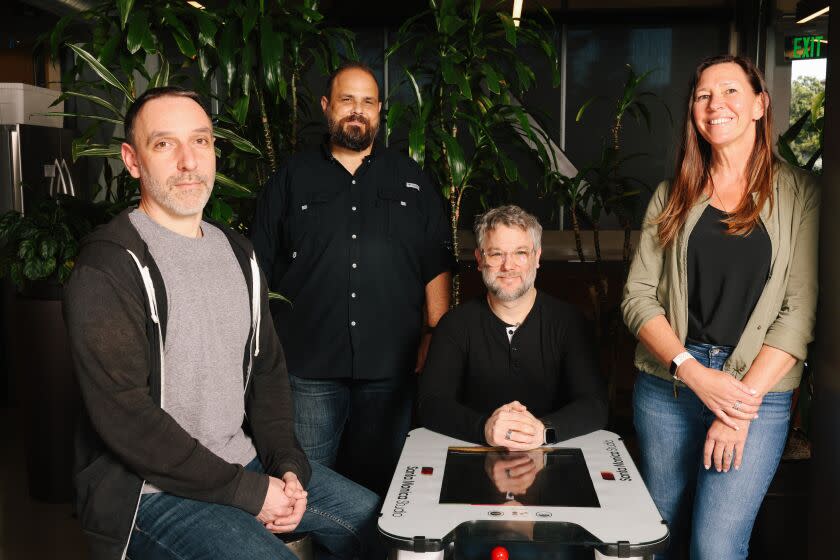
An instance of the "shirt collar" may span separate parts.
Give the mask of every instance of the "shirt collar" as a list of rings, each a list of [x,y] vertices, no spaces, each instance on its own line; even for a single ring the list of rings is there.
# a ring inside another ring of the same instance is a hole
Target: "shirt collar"
[[[335,159],[330,150],[329,135],[325,135],[321,144],[321,151],[323,156],[329,161],[331,161]],[[373,159],[381,153],[383,149],[379,141],[376,138],[373,143],[372,152],[364,159]]]

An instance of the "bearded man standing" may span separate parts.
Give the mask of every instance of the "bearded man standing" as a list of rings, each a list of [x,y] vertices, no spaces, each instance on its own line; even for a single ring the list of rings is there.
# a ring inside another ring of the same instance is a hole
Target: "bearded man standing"
[[[317,149],[294,154],[262,190],[251,232],[257,257],[271,288],[293,302],[274,305],[275,323],[286,352],[295,409],[295,433],[310,460],[337,469],[350,478],[383,495],[390,480],[410,424],[416,373],[423,368],[430,333],[449,306],[449,287],[453,265],[447,215],[442,197],[412,160],[399,152],[383,149],[375,143],[381,106],[376,78],[367,66],[350,62],[331,75],[321,105],[329,127],[329,139]]]
[[[604,427],[607,419],[606,391],[597,366],[586,321],[577,309],[534,288],[541,251],[541,227],[536,218],[516,206],[503,206],[489,211],[478,218],[474,229],[477,245],[475,257],[488,293],[454,309],[442,318],[433,338],[426,368],[420,383],[419,416],[423,426],[459,439],[522,451],[572,438]],[[519,464],[506,469],[508,477],[531,477],[542,465]]]

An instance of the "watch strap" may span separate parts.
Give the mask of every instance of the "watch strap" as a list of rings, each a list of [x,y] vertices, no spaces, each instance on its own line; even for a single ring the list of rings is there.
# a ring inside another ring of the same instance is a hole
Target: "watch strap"
[[[675,356],[672,360],[669,369],[670,374],[676,379],[679,380],[677,373],[678,368],[686,361],[694,358],[689,352],[683,351]]]

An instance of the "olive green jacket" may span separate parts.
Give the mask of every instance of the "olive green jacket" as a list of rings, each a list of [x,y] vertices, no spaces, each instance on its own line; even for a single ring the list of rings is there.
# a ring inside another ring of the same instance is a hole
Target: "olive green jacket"
[[[740,380],[764,345],[780,349],[798,359],[796,363],[771,391],[779,392],[794,389],[799,385],[808,344],[813,338],[817,297],[817,256],[819,205],[819,191],[812,175],[784,163],[778,163],[774,175],[773,210],[766,203],[759,216],[771,242],[771,257],[770,270],[763,290],[736,346],[722,369]],[[647,209],[638,246],[630,268],[621,305],[624,321],[635,337],[643,325],[656,315],[664,315],[681,342],[685,342],[688,324],[687,246],[691,232],[710,201],[705,195],[690,209],[685,225],[673,243],[663,249],[658,241],[657,227],[651,223],[665,207],[669,193],[669,184],[666,180],[658,186]],[[672,379],[667,369],[639,342],[635,355],[636,368],[668,380]]]

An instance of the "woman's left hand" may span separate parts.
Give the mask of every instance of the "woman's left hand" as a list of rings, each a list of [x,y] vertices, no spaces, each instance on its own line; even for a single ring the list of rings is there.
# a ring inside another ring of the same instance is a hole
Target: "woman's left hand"
[[[728,472],[731,465],[737,470],[742,465],[744,449],[750,426],[750,420],[733,420],[738,424],[740,429],[735,430],[727,426],[720,419],[715,419],[707,432],[703,455],[704,468],[709,469],[713,463],[718,472]]]

